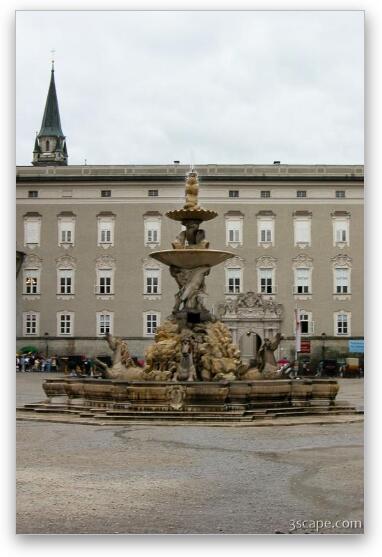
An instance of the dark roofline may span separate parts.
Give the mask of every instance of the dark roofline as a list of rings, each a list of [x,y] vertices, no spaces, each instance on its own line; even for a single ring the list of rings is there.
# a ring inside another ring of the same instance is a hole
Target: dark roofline
[[[147,175],[95,176],[90,175],[86,176],[82,175],[76,176],[56,176],[52,175],[42,176],[20,176],[16,174],[16,183],[26,183],[52,184],[56,185],[69,183],[72,184],[78,182],[83,183],[106,182],[110,184],[117,182],[127,182],[131,183],[138,182],[169,182],[181,185],[184,185],[185,176],[157,175]],[[291,176],[245,176],[227,175],[223,176],[211,175],[203,175],[199,174],[199,180],[201,184],[207,182],[246,182],[250,184],[253,182],[272,182],[276,185],[278,183],[305,182],[314,185],[325,182],[342,182],[346,183],[353,182],[364,182],[364,176],[353,176],[349,175],[335,176],[313,176],[309,175]]]

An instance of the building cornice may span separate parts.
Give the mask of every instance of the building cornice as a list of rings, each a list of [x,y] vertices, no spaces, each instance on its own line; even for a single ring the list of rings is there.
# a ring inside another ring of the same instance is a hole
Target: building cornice
[[[92,185],[98,183],[110,183],[122,182],[131,184],[144,182],[148,183],[157,182],[172,183],[179,186],[184,184],[184,176],[158,175],[136,175],[130,176],[124,175],[102,176],[57,176],[51,175],[47,176],[41,175],[34,176],[30,175],[16,175],[16,185],[32,184],[47,185],[61,185],[77,183],[81,183],[81,185]],[[364,181],[363,176],[279,176],[240,176],[232,175],[220,176],[200,175],[199,178],[200,183],[209,183],[213,182],[217,185],[227,182],[247,182],[242,185],[249,185],[256,183],[272,182],[275,186],[299,182],[303,182],[308,185],[321,185],[324,183],[341,183],[348,185],[353,182],[358,184]]]

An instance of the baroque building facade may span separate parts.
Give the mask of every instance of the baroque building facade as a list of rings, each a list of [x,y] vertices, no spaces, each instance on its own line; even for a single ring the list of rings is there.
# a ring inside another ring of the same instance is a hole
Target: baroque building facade
[[[171,311],[177,286],[167,270],[148,256],[153,250],[168,249],[179,231],[177,225],[165,216],[166,212],[180,205],[184,197],[184,181],[189,168],[184,165],[69,165],[65,138],[62,132],[53,71],[41,130],[36,139],[32,166],[17,166],[17,250],[22,256],[17,282],[17,348],[32,344],[45,352],[48,344],[50,353],[95,355],[105,352],[104,335],[108,332],[126,338],[133,353],[142,356],[156,329]],[[218,218],[205,225],[212,249],[230,249],[236,256],[212,270],[207,280],[207,306],[227,323],[245,358],[254,354],[253,338],[248,332],[258,332],[262,337],[281,332],[284,337],[277,355],[290,357],[294,349],[296,308],[299,314],[302,337],[310,341],[311,351],[320,350],[324,339],[327,348],[346,355],[349,340],[363,338],[363,165],[290,165],[275,163],[270,165],[224,165],[212,164],[196,166],[200,184],[199,203],[218,212]]]

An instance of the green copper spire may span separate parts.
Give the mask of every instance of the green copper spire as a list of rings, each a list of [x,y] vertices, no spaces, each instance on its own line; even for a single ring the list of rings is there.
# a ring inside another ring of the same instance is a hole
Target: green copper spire
[[[32,164],[35,166],[68,165],[68,156],[66,143],[66,139],[62,131],[56,91],[54,75],[54,61],[52,61],[51,77],[41,128],[36,138],[33,153],[33,159]]]
[[[57,98],[54,75],[54,70],[52,67],[51,73],[51,77],[49,89],[44,113],[40,133],[39,131],[39,136],[56,136],[63,137],[63,133],[61,127],[60,117]]]

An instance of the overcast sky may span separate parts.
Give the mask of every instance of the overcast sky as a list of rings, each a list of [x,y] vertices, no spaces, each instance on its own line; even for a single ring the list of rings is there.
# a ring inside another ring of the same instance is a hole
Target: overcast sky
[[[275,160],[290,164],[307,163],[350,164],[363,163],[363,12],[255,12],[90,12],[72,11],[62,12],[33,11],[16,13],[16,111],[17,165],[30,165],[35,134],[40,129],[50,78],[51,49],[55,49],[55,77],[63,131],[67,138],[69,164],[107,164],[167,164],[179,159],[183,163],[271,163]]]

